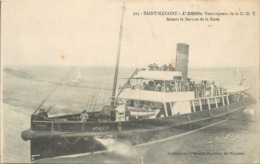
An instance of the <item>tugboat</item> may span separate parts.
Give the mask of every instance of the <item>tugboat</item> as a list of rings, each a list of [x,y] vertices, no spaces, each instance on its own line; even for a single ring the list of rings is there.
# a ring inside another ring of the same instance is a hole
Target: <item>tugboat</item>
[[[227,88],[219,86],[213,81],[207,80],[203,80],[198,81],[194,79],[188,78],[188,68],[189,44],[177,43],[176,60],[176,65],[164,65],[160,67],[156,64],[150,64],[148,68],[135,70],[132,75],[123,86],[117,89],[117,78],[119,65],[120,47],[124,9],[123,6],[121,23],[119,36],[120,36],[114,79],[111,104],[103,107],[101,111],[84,111],[81,113],[52,117],[48,117],[48,112],[52,107],[48,109],[42,109],[42,105],[46,99],[42,103],[31,116],[31,128],[22,132],[21,136],[23,140],[30,141],[31,157],[31,161],[47,158],[97,151],[107,149],[98,138],[113,138],[120,141],[124,139],[134,145],[155,140],[159,137],[166,137],[162,132],[178,126],[191,125],[198,123],[205,122],[214,118],[221,118],[227,115],[240,111],[253,103],[253,98],[248,92],[249,88],[241,85],[231,88]]]

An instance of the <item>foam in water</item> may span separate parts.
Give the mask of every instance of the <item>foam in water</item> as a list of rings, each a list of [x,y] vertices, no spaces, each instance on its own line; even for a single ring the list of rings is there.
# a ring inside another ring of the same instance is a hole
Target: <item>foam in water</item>
[[[122,142],[115,140],[117,139],[109,138],[104,139],[98,138],[96,137],[97,140],[105,146],[107,147],[108,151],[113,152],[120,155],[124,155],[128,156],[133,155],[133,151],[131,151],[131,144],[128,142]]]

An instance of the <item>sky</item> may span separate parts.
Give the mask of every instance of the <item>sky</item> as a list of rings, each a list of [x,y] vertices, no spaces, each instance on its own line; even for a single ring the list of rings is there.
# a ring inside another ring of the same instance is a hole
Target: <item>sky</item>
[[[123,24],[123,32],[121,46],[120,66],[131,67],[144,67],[151,63],[166,64],[175,62],[176,43],[186,43],[190,45],[189,56],[189,65],[196,67],[239,67],[258,66],[259,57],[259,3],[255,0],[243,1],[239,0],[187,1],[179,0],[165,1],[154,1],[150,0],[144,1],[130,0],[126,0],[125,5],[126,9]],[[90,66],[114,66],[116,61],[116,54],[117,54],[122,1],[116,0],[111,1],[99,0],[95,1],[87,0],[2,0],[2,43],[1,52],[3,65],[46,65],[65,66],[69,65]],[[146,11],[176,11],[179,13],[191,11],[208,12],[256,12],[256,16],[228,16],[224,17],[212,16],[221,20],[219,21],[190,22],[170,21],[166,21],[166,16],[156,16],[146,15],[134,16],[134,12],[144,13]]]

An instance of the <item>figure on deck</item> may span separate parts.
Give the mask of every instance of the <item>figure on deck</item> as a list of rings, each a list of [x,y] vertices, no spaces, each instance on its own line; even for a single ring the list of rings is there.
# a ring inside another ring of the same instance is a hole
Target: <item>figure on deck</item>
[[[88,112],[87,114],[86,110],[83,110],[80,116],[80,121],[83,122],[87,122],[88,118],[89,120]]]
[[[105,106],[104,106],[101,111],[103,120],[103,122],[107,122],[111,120],[111,117],[112,107],[109,105]]]

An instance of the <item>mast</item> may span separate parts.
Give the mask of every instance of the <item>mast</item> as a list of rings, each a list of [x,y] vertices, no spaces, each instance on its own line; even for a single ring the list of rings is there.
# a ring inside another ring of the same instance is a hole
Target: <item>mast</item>
[[[117,54],[116,64],[114,77],[113,88],[112,95],[111,106],[114,107],[116,98],[115,99],[116,92],[117,80],[118,76],[119,64],[120,57],[121,45],[122,35],[123,27],[123,23],[124,15],[125,5],[124,7],[125,2],[123,2],[122,9],[120,28],[119,37],[118,47]]]

